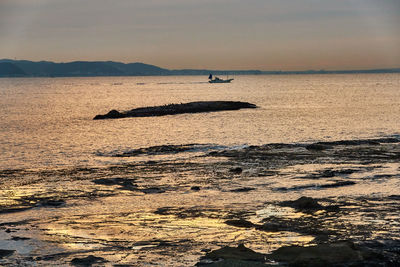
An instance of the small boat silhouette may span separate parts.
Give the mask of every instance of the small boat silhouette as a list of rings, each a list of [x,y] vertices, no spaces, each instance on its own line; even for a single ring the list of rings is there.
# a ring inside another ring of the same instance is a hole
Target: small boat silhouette
[[[209,76],[209,83],[229,83],[233,80],[234,80],[233,78],[229,79],[222,79],[218,77],[215,77],[213,80],[213,76],[211,73]]]

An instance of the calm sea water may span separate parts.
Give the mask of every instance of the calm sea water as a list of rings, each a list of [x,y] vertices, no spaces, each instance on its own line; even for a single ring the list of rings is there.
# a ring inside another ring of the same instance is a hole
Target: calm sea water
[[[231,84],[208,84],[205,77],[195,76],[149,77],[44,78],[0,79],[0,169],[17,168],[48,168],[83,165],[97,166],[136,159],[108,157],[114,154],[137,148],[157,145],[198,143],[219,146],[232,146],[255,145],[277,142],[289,143],[360,138],[396,135],[400,134],[400,74],[359,75],[237,76]],[[138,107],[187,102],[201,100],[225,100],[246,101],[256,104],[260,108],[246,110],[158,117],[92,121],[94,115],[107,113],[111,109],[126,110]]]
[[[290,143],[400,136],[400,74],[366,75],[353,75],[236,76],[232,84],[210,84],[201,76],[0,79],[0,249],[16,250],[12,255],[0,259],[0,265],[40,265],[63,266],[70,265],[74,258],[82,258],[90,255],[104,258],[111,264],[151,266],[193,266],[208,249],[216,249],[226,245],[233,246],[242,243],[258,252],[268,253],[279,247],[289,245],[308,245],[318,242],[317,233],[321,230],[333,233],[320,235],[328,239],[377,240],[382,247],[386,240],[399,240],[399,220],[400,170],[398,142],[355,146],[337,145],[323,151],[316,151],[297,146],[273,146],[228,150],[234,148],[278,142]],[[111,109],[126,110],[139,107],[201,100],[236,100],[255,103],[260,108],[235,111],[110,120],[93,120],[94,115],[107,113]],[[339,205],[338,211],[307,214],[283,206],[281,201],[294,200],[302,196],[311,196],[324,205]],[[167,149],[158,155],[141,154],[123,158],[114,156],[134,149],[168,144],[173,145],[187,144],[191,151],[176,153]],[[227,218],[246,219],[259,226],[269,222],[291,223],[293,229],[278,232],[233,226],[225,222]],[[312,232],[298,232],[298,223],[311,226]],[[203,152],[222,150],[206,157],[195,157]],[[148,159],[163,159],[150,164]],[[113,165],[126,162],[136,162],[132,164]],[[234,157],[225,158],[230,152]]]

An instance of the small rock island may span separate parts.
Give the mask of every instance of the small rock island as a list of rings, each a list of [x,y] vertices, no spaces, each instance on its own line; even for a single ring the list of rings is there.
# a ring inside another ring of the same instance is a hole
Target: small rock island
[[[105,119],[114,119],[132,117],[149,117],[156,116],[173,115],[187,113],[193,113],[210,112],[232,110],[237,110],[245,108],[258,108],[255,104],[245,102],[235,101],[199,101],[197,102],[193,102],[177,104],[171,104],[160,106],[148,107],[136,108],[128,111],[120,112],[116,110],[112,110],[104,115],[97,115],[93,118],[94,120]]]

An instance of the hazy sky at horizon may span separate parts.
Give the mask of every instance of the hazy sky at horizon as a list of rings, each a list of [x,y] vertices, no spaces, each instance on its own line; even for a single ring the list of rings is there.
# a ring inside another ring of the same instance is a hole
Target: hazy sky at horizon
[[[79,60],[109,60],[127,62],[142,62],[172,69],[191,68],[286,70],[325,69],[355,69],[400,67],[400,0],[254,0],[141,0],[0,0],[0,58],[12,58],[34,60],[49,60],[59,62]]]

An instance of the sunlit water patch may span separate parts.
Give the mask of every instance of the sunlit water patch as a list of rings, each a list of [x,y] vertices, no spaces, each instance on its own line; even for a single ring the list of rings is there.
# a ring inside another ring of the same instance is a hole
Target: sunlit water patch
[[[187,266],[196,264],[208,251],[226,246],[236,247],[241,243],[260,253],[268,253],[284,245],[309,245],[345,240],[393,245],[400,237],[399,220],[400,173],[399,106],[398,75],[325,75],[300,76],[267,76],[238,78],[230,85],[213,86],[199,81],[199,77],[128,77],[45,79],[2,79],[0,106],[5,109],[0,115],[0,248],[6,256],[0,259],[0,265],[26,264],[69,265],[76,259],[90,257],[100,264],[123,264]],[[125,110],[137,107],[196,101],[197,100],[240,100],[257,104],[258,109],[224,112],[145,118],[93,121],[93,115],[115,108]],[[312,196],[300,205],[296,201]]]

